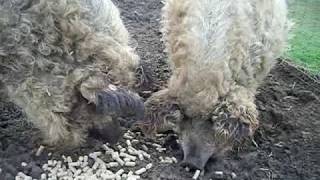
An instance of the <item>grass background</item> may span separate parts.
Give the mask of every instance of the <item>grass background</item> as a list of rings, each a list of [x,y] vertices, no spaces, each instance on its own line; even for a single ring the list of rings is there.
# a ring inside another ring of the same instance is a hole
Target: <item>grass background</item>
[[[294,25],[291,33],[292,37],[289,42],[290,46],[288,51],[285,56],[297,64],[302,66],[308,70],[312,73],[316,75],[320,75],[320,0],[289,0],[289,15],[290,19],[294,22]]]

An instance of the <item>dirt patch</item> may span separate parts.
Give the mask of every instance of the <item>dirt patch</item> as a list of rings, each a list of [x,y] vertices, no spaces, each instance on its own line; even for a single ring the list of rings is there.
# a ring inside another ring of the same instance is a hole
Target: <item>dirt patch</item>
[[[261,126],[255,135],[255,143],[249,144],[231,152],[223,159],[210,160],[204,175],[199,179],[266,179],[315,180],[320,178],[320,85],[312,81],[303,73],[289,66],[281,61],[272,71],[259,91],[256,102],[260,115]],[[49,159],[47,155],[50,151],[46,150],[41,157],[35,157],[34,153],[38,146],[38,140],[33,138],[39,132],[25,121],[25,117],[19,108],[12,103],[0,102],[0,169],[1,167],[0,179],[12,180],[18,171],[23,171],[36,178],[42,173],[41,165]],[[170,74],[166,59],[159,29],[160,11],[162,4],[159,0],[115,0],[122,13],[123,19],[131,34],[136,41],[137,50],[143,61],[143,65],[152,72],[154,79],[163,84],[168,78]],[[142,179],[160,179],[181,180],[190,179],[194,173],[186,171],[177,164],[170,165],[157,163],[158,159],[152,159],[154,167],[150,172],[144,175]],[[88,144],[84,147],[66,152],[56,152],[51,155],[58,158],[63,154],[69,154],[74,157],[101,149],[101,141],[90,140]],[[175,143],[164,144],[168,150],[162,155],[169,156],[175,156],[178,160],[182,158],[182,152]],[[158,88],[154,82],[142,89],[153,91]],[[22,168],[20,162],[28,162],[28,167]],[[158,151],[150,153],[159,156]],[[215,173],[222,170],[223,174]],[[164,143],[163,140],[157,143]],[[140,136],[140,140],[145,138]]]

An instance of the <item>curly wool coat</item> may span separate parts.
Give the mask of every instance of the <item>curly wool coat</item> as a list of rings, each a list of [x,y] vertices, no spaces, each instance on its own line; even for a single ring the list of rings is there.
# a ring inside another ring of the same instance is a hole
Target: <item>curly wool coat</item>
[[[111,91],[116,89],[111,84],[115,85],[121,88],[131,88],[135,80],[134,73],[140,59],[129,45],[129,35],[120,18],[119,12],[111,0],[24,0],[20,1],[12,0],[0,0],[0,79],[6,87],[9,97],[23,109],[32,123],[42,131],[44,141],[51,145],[59,145],[76,146],[85,140],[89,129],[112,121],[112,116],[97,115],[94,106],[97,102],[96,91]]]
[[[174,127],[184,131],[180,127],[189,119],[201,121],[212,120],[212,135],[223,143],[229,140],[240,139],[242,136],[238,126],[226,119],[236,119],[237,124],[244,124],[249,129],[243,134],[252,135],[259,123],[257,119],[258,114],[254,101],[257,89],[275,63],[275,59],[280,56],[286,45],[288,27],[286,2],[283,0],[178,0],[166,0],[163,10],[163,32],[170,63],[173,73],[167,88],[156,93],[145,102],[146,116],[141,126],[147,131],[155,131]],[[224,115],[228,118],[220,118]]]

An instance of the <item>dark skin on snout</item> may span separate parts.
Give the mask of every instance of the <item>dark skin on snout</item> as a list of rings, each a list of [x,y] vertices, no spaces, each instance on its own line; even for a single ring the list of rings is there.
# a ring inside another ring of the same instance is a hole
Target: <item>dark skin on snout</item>
[[[183,166],[187,166],[193,169],[203,169],[209,159],[213,154],[217,153],[217,148],[214,143],[214,138],[209,136],[212,132],[210,130],[211,122],[207,121],[199,121],[186,118],[183,123],[180,124],[180,134],[181,144],[184,154],[184,158],[181,164]]]
[[[108,91],[103,91],[97,92],[96,97],[97,98],[96,111],[97,116],[110,116],[112,120],[108,123],[100,123],[94,126],[90,129],[89,134],[98,139],[105,140],[111,144],[116,144],[122,136],[124,128],[121,128],[120,123],[121,118],[131,119],[131,122],[126,123],[129,128],[133,123],[139,119],[143,118],[144,114],[144,105],[142,99],[137,95],[125,89],[116,88]]]

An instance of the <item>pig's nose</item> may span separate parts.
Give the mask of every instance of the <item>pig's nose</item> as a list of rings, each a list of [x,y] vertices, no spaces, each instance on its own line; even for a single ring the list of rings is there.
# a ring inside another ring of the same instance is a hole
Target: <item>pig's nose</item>
[[[198,169],[200,170],[204,168],[205,164],[206,163],[200,162],[202,161],[198,158],[192,157],[194,158],[186,158],[186,159],[182,161],[180,165],[183,167],[187,167],[193,170],[198,170]]]

